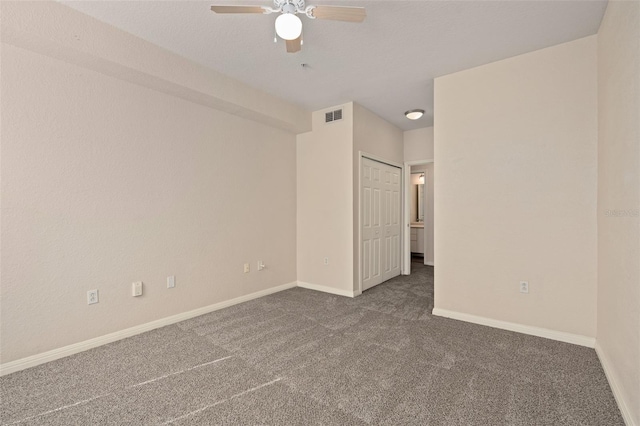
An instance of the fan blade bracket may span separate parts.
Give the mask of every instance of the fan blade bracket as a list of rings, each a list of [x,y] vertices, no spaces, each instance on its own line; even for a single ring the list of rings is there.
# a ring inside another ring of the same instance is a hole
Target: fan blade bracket
[[[311,19],[316,19],[316,18],[313,14],[313,10],[317,7],[315,6],[308,6],[305,10],[304,12],[307,17]]]

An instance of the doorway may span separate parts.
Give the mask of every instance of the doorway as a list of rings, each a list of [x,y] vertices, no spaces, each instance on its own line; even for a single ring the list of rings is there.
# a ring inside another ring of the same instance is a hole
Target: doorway
[[[361,287],[363,291],[399,275],[401,271],[402,239],[401,227],[402,219],[402,168],[363,156],[361,160],[360,193],[360,216]]]
[[[404,233],[406,242],[403,246],[403,275],[409,275],[411,271],[411,261],[418,258],[423,265],[434,266],[434,160],[420,160],[405,163],[406,174],[404,183],[405,201]]]

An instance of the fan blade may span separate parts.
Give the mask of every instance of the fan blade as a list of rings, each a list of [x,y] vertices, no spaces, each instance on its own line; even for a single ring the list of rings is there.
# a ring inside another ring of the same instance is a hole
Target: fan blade
[[[216,13],[252,13],[263,14],[268,13],[266,9],[260,6],[233,6],[219,5],[211,6],[211,10]]]
[[[318,19],[334,20],[350,22],[362,22],[366,16],[365,8],[359,7],[324,6],[315,6],[312,10],[312,16]]]
[[[302,36],[300,36],[296,39],[292,40],[286,40],[286,49],[288,53],[295,53],[301,50],[301,42]]]

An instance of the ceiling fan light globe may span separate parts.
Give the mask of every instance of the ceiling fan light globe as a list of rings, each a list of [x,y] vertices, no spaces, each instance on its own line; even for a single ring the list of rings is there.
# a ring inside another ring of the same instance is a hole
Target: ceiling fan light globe
[[[294,40],[301,36],[302,30],[302,23],[299,17],[294,14],[290,13],[284,13],[276,18],[275,23],[275,29],[278,36],[285,40]]]

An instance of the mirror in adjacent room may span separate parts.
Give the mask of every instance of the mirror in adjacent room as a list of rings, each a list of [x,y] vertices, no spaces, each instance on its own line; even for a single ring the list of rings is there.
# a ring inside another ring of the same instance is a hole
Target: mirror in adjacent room
[[[418,223],[424,222],[424,192],[425,172],[419,172],[417,173],[411,173],[411,182],[412,186],[411,192],[412,196],[411,209],[411,222]]]

